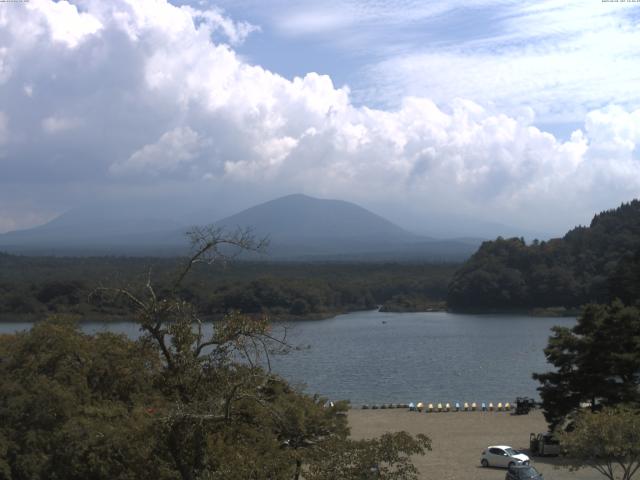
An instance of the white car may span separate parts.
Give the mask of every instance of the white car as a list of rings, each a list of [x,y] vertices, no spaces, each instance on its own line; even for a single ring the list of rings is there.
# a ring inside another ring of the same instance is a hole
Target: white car
[[[526,455],[518,452],[509,446],[499,445],[497,446],[490,446],[482,452],[481,459],[481,464],[483,467],[487,467],[491,466],[508,468],[514,465],[528,465],[530,462],[530,458]]]

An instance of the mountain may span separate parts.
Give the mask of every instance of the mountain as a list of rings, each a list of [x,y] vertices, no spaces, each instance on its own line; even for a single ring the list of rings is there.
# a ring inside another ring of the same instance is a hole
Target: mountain
[[[252,207],[214,223],[228,230],[239,228],[251,228],[257,237],[269,236],[270,244],[267,258],[273,260],[406,260],[417,259],[450,261],[467,258],[480,243],[469,239],[451,240],[438,240],[412,233],[362,207],[346,201],[322,199],[296,194],[275,199]],[[113,254],[122,255],[167,255],[184,254],[187,248],[185,233],[189,226],[180,223],[122,209],[103,209],[94,206],[70,211],[44,225],[27,230],[11,232],[0,236],[0,249],[13,253],[79,255]]]
[[[15,231],[0,235],[0,250],[14,253],[31,254],[75,255],[130,254],[142,255],[148,254],[147,249],[151,246],[154,254],[164,251],[171,252],[181,245],[187,246],[181,231],[187,229],[176,221],[149,216],[124,209],[120,211],[93,206],[71,210],[45,224],[29,229]]]
[[[331,238],[347,239],[351,237],[366,237],[375,236],[379,238],[400,241],[408,241],[419,237],[397,226],[391,222],[355,204],[339,200],[319,199],[300,194],[294,194],[275,199],[250,208],[219,221],[218,224],[230,227],[241,226],[252,226],[256,232],[271,234],[273,238],[300,239]]]
[[[356,204],[340,200],[320,199],[294,193],[253,207],[221,220],[216,224],[229,229],[250,227],[257,236],[268,236],[270,240],[269,256],[276,259],[339,260],[406,260],[414,258],[452,260],[466,258],[481,242],[439,240],[414,234]]]
[[[566,307],[577,307],[589,302],[606,302],[616,297],[635,302],[633,291],[640,291],[640,278],[635,270],[640,263],[640,200],[634,200],[619,207],[595,215],[588,227],[580,226],[573,229],[561,238],[527,244],[520,238],[502,239],[483,243],[479,249],[456,273],[449,287],[447,304],[454,309],[511,309],[561,306]]]

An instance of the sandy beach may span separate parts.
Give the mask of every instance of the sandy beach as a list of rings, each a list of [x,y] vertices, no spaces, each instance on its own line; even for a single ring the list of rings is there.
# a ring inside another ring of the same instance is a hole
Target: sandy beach
[[[480,467],[480,456],[483,449],[490,445],[505,444],[529,454],[529,433],[546,431],[546,424],[541,411],[535,410],[528,415],[517,416],[507,412],[468,412],[426,413],[410,412],[406,409],[370,410],[352,409],[348,415],[353,438],[367,438],[380,435],[387,432],[404,430],[412,434],[423,433],[432,438],[433,450],[422,457],[415,457],[415,463],[421,473],[420,479],[441,480],[503,480],[505,476],[505,469],[484,468]],[[559,459],[551,457],[532,457],[532,463],[544,476],[546,480],[593,480],[604,478],[592,469],[583,469],[577,472],[571,472],[567,469],[558,467]]]

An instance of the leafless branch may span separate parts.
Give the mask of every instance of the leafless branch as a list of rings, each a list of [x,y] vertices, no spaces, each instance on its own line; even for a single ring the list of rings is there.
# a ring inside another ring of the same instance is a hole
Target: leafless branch
[[[198,263],[212,264],[218,262],[223,264],[236,257],[243,252],[249,252],[264,253],[269,243],[268,236],[257,240],[251,228],[239,228],[229,233],[225,228],[214,225],[196,226],[187,232],[193,253],[179,274],[174,284],[174,291],[178,288],[193,266]],[[232,252],[221,250],[225,247],[233,249]]]

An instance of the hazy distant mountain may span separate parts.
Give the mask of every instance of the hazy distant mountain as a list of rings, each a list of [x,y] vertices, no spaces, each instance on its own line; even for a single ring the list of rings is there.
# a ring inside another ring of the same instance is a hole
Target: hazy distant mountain
[[[353,203],[337,200],[319,199],[300,194],[295,194],[278,198],[250,208],[221,220],[216,223],[230,228],[239,227],[252,227],[257,234],[269,234],[273,240],[306,240],[313,241],[330,238],[334,239],[371,238],[390,241],[403,242],[414,240],[420,237],[405,230],[385,219]]]
[[[70,210],[46,224],[29,229],[15,231],[0,235],[0,249],[9,252],[29,254],[80,255],[125,254],[156,254],[162,250],[173,251],[181,244],[186,245],[183,234],[178,232],[187,229],[177,221],[138,215],[124,210],[119,212],[93,207]],[[146,251],[152,245],[153,252]]]
[[[501,236],[506,238],[515,237],[523,237],[529,241],[536,239],[545,240],[554,236],[549,232],[534,231],[526,228],[505,224],[498,221],[488,221],[468,215],[425,213],[420,220],[411,230],[418,234],[423,234],[437,238],[470,238],[475,241],[479,239],[492,239]],[[411,217],[405,220],[410,225],[415,224],[415,220]],[[402,226],[406,224],[399,221],[398,224]]]
[[[283,197],[252,207],[218,221],[217,225],[230,229],[251,227],[257,237],[268,236],[271,240],[268,258],[276,260],[288,259],[345,260],[408,260],[412,259],[455,260],[466,258],[476,249],[480,239],[440,240],[414,234],[355,204],[345,201],[321,199],[297,194]],[[136,214],[127,210],[89,208],[73,210],[44,225],[27,230],[11,232],[0,236],[0,249],[14,253],[79,255],[100,254],[156,255],[171,255],[185,252],[187,247],[185,233],[189,227],[178,222]]]
[[[253,207],[221,220],[216,223],[229,229],[251,227],[257,236],[268,236],[271,241],[269,250],[271,258],[308,259],[350,259],[369,260],[373,259],[404,260],[414,258],[451,260],[468,257],[480,243],[463,240],[438,240],[409,232],[386,219],[350,202],[338,200],[319,199],[299,194],[279,198]]]

